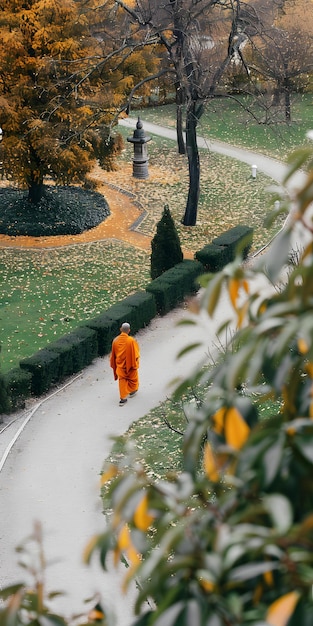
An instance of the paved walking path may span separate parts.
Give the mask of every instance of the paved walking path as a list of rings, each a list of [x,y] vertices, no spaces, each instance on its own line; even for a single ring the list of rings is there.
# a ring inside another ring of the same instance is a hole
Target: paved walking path
[[[277,160],[257,153],[253,151],[235,147],[219,141],[198,137],[197,142],[199,147],[211,150],[211,151],[225,155],[248,164],[251,166],[256,165],[258,170],[263,172],[277,182],[281,183],[285,172],[285,165]],[[143,120],[143,127],[146,132],[171,139],[176,142],[176,130],[167,128]],[[137,122],[137,118],[130,117],[119,120],[119,124],[124,127],[135,128]]]
[[[111,568],[106,575],[95,563],[92,568],[85,568],[81,556],[85,545],[91,536],[104,528],[105,520],[101,512],[98,477],[103,462],[111,448],[111,436],[122,434],[133,421],[143,416],[170,393],[168,384],[175,375],[185,376],[216,344],[215,328],[229,313],[229,303],[225,298],[221,303],[214,322],[201,316],[197,326],[176,326],[177,322],[190,314],[182,307],[162,318],[155,318],[147,329],[140,331],[137,336],[141,347],[140,392],[123,407],[118,407],[118,390],[108,363],[108,358],[98,359],[65,387],[47,397],[33,403],[27,410],[7,418],[5,424],[0,425],[0,587],[24,578],[24,572],[17,567],[17,560],[14,555],[14,547],[31,532],[33,520],[39,520],[43,526],[48,560],[52,562],[47,571],[47,583],[50,591],[56,589],[66,590],[68,595],[55,601],[55,610],[63,611],[68,615],[85,610],[83,600],[98,590],[105,606],[110,606],[117,614],[117,626],[130,626],[134,592],[124,599],[120,590],[120,575]],[[275,161],[253,155],[254,164],[280,182],[285,167]],[[202,344],[194,353],[177,360],[176,355],[181,348],[197,340]],[[233,157],[250,159],[250,155],[225,146]],[[170,134],[169,130],[160,129],[144,123],[146,131]],[[212,141],[211,150],[216,149],[216,143]],[[12,450],[9,443],[15,438]],[[124,120],[130,125],[136,121]]]

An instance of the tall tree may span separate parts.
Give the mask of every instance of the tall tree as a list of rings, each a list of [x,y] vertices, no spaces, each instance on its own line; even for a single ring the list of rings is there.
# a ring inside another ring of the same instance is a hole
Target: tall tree
[[[101,52],[97,41],[90,33],[87,16],[88,3],[70,0],[17,0],[13,3],[8,0],[0,2],[0,93],[1,111],[0,122],[3,132],[1,167],[3,175],[27,188],[29,201],[35,204],[39,202],[44,192],[44,177],[49,176],[58,183],[67,184],[71,181],[82,181],[91,166],[93,155],[90,142],[84,140],[82,134],[85,129],[95,123],[100,124],[103,119],[102,111],[115,101],[110,88],[104,94],[99,90],[102,85],[99,75],[90,69],[96,65],[95,57]]]
[[[130,3],[118,0],[116,4],[126,13],[133,24],[137,24],[142,34],[142,41],[154,39],[160,43],[166,52],[163,71],[171,75],[176,95],[177,111],[177,129],[180,151],[183,152],[182,123],[182,106],[186,106],[186,145],[189,173],[189,189],[185,212],[181,222],[189,227],[196,224],[200,184],[200,162],[197,141],[197,127],[203,111],[206,98],[213,97],[217,84],[235,52],[239,29],[242,31],[241,0],[187,0],[169,0],[161,5],[154,0],[135,0]]]
[[[251,67],[254,71],[256,76],[265,82],[268,91],[272,97],[272,108],[282,107],[285,121],[291,122],[291,97],[292,93],[305,90],[310,83],[310,75],[313,69],[313,39],[311,34],[292,26],[287,29],[278,28],[273,26],[260,38],[256,38],[253,48],[254,52]]]

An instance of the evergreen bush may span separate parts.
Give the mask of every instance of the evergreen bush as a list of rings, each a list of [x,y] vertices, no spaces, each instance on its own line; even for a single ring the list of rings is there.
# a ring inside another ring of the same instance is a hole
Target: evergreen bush
[[[54,187],[46,185],[44,197],[35,206],[28,200],[26,192],[18,189],[8,188],[0,189],[1,210],[0,223],[0,232],[7,235],[14,236],[26,235],[38,237],[56,235],[78,234],[94,227],[106,219],[110,213],[108,204],[101,193],[72,186]]]
[[[130,324],[132,333],[137,331],[133,330],[136,326],[135,322],[136,318],[135,310],[133,307],[124,305],[123,301],[111,306],[102,314],[87,321],[84,326],[95,330],[97,334],[98,348],[98,355],[103,356],[110,352],[113,339],[118,335],[121,325],[124,321],[128,321]]]
[[[212,243],[205,246],[200,250],[195,253],[195,257],[203,266],[206,271],[214,273],[220,271],[228,262],[228,258],[227,249],[225,246],[215,245]]]
[[[181,300],[180,295],[180,291],[179,286],[177,282],[172,283],[163,278],[163,276],[159,276],[146,286],[147,291],[151,293],[155,300],[158,314],[164,315],[174,308]]]
[[[23,359],[20,363],[21,368],[28,370],[32,374],[31,385],[31,393],[36,396],[39,396],[48,390],[54,382],[55,383],[59,379],[60,359],[59,354],[45,348],[40,350],[31,357]]]
[[[158,313],[162,315],[167,313],[181,302],[187,296],[196,292],[199,287],[199,283],[197,282],[197,278],[203,271],[203,266],[199,262],[190,260],[185,260],[171,268],[155,279],[147,285],[146,290],[154,296]]]
[[[157,225],[157,230],[155,235],[151,242],[151,278],[154,279],[170,268],[179,263],[183,260],[183,255],[177,230],[169,209],[168,205],[165,205],[161,219]]]
[[[136,332],[140,329],[148,325],[155,316],[157,312],[155,300],[152,294],[145,291],[138,291],[128,296],[123,300],[123,305],[130,306],[136,310],[137,319],[136,330],[132,327],[132,332]]]
[[[80,371],[86,366],[90,364],[98,355],[98,348],[97,335],[95,331],[89,328],[84,327],[80,327],[63,336],[64,337],[48,345],[46,349],[59,354],[59,368],[58,379],[61,380],[66,376]]]
[[[212,244],[216,246],[225,246],[227,249],[228,258],[228,262],[230,262],[234,259],[237,252],[240,251],[244,260],[247,256],[252,245],[253,233],[253,228],[248,226],[242,225],[238,225],[226,231],[216,238],[212,240]]]
[[[2,413],[6,413],[9,407],[8,395],[4,378],[4,376],[0,374],[0,424],[1,422],[1,415]]]
[[[31,386],[32,376],[31,372],[17,367],[18,368],[13,368],[3,375],[3,378],[7,395],[7,410],[10,412],[25,407],[25,400],[31,396]]]

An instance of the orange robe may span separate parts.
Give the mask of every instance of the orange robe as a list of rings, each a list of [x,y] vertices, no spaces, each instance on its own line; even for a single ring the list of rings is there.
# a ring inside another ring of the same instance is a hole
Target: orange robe
[[[139,347],[137,341],[126,333],[121,332],[121,334],[114,339],[112,343],[112,349],[110,357],[110,366],[112,367],[114,375],[114,379],[119,381],[120,398],[125,399],[129,393],[137,391],[139,386],[139,378],[138,373],[140,353]]]

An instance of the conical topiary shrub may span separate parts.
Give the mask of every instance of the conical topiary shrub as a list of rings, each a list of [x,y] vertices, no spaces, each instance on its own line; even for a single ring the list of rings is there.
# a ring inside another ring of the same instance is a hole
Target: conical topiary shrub
[[[161,220],[157,223],[157,230],[155,235],[151,242],[151,247],[152,251],[151,256],[151,278],[154,279],[170,268],[183,261],[183,255],[177,230],[169,209],[168,205],[165,204]]]

